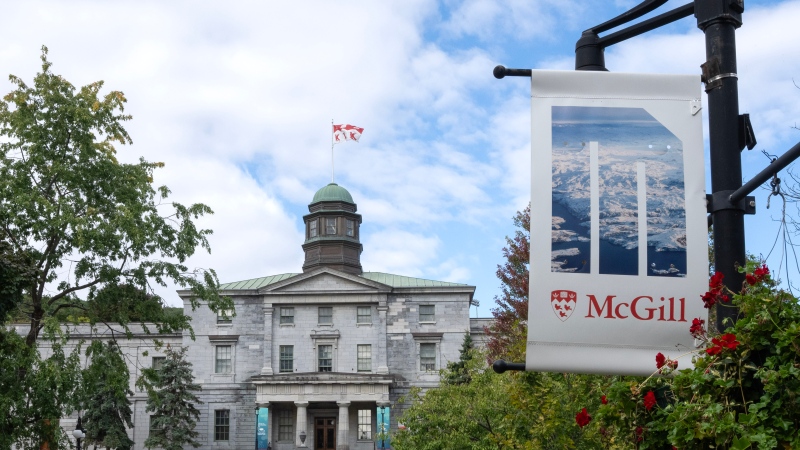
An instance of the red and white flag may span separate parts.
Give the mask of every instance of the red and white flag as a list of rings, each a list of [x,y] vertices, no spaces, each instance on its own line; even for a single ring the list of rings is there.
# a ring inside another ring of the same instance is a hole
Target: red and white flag
[[[363,128],[352,125],[346,124],[339,124],[337,125],[333,125],[333,144],[341,143],[348,140],[352,140],[358,142],[364,130]]]

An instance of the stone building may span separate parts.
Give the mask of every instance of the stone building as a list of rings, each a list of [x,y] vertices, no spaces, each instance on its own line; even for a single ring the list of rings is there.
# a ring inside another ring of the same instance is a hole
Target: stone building
[[[349,191],[331,182],[316,193],[305,217],[304,262],[301,273],[279,274],[221,285],[222,294],[233,297],[236,316],[216,315],[206,308],[192,312],[196,341],[183,337],[198,382],[202,384],[203,414],[197,427],[203,430],[203,449],[254,447],[257,407],[268,408],[267,438],[275,450],[299,448],[352,450],[380,448],[379,426],[384,424],[394,431],[403,406],[397,402],[413,385],[428,389],[439,384],[438,370],[457,358],[465,333],[470,331],[469,310],[475,286],[374,272],[362,272],[360,232],[361,219]],[[179,291],[186,303],[192,292]],[[147,423],[147,417],[137,417],[137,422]],[[137,436],[147,430],[136,429]]]
[[[426,389],[439,385],[438,369],[459,358],[460,347],[467,331],[482,343],[484,319],[469,319],[475,286],[375,272],[362,272],[360,233],[361,217],[349,192],[333,182],[317,191],[304,218],[305,232],[303,273],[280,274],[220,285],[222,294],[232,297],[236,312],[215,314],[205,307],[192,311],[189,305],[190,291],[179,291],[196,336],[193,342],[188,333],[154,336],[134,326],[132,339],[117,339],[130,367],[134,427],[128,431],[138,450],[142,450],[149,433],[150,413],[146,411],[146,395],[134,386],[142,367],[157,366],[164,356],[154,345],[155,338],[173,346],[186,346],[197,384],[201,385],[198,426],[200,449],[254,449],[258,407],[267,412],[266,438],[274,450],[302,448],[334,450],[371,450],[391,445],[380,432],[395,433],[404,405],[397,401],[414,386]],[[83,325],[69,330],[74,339],[113,339],[112,332]],[[71,434],[77,418],[77,414],[61,420],[61,426]],[[44,357],[49,353],[45,343],[41,350]],[[17,331],[25,334],[26,326],[19,325]]]

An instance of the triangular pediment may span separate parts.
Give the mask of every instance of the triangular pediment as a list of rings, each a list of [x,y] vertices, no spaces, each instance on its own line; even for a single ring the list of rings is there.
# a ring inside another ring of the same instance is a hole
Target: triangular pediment
[[[260,289],[262,293],[281,293],[300,292],[313,293],[325,292],[370,293],[385,293],[393,290],[390,286],[355,275],[328,268],[321,268],[310,272],[304,273]]]

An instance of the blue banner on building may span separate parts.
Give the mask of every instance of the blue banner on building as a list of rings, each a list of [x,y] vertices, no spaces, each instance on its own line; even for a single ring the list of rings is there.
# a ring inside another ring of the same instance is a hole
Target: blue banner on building
[[[390,449],[391,447],[389,432],[390,428],[390,407],[377,407],[377,430],[375,443],[377,449]]]
[[[257,450],[267,450],[269,444],[268,441],[268,408],[258,408],[256,428],[256,442]]]

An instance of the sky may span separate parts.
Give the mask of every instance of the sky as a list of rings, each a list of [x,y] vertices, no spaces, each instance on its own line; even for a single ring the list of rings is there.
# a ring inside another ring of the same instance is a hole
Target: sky
[[[480,306],[472,309],[472,316],[488,317],[502,288],[495,275],[507,237],[515,232],[512,217],[530,201],[530,84],[527,78],[494,79],[492,69],[499,64],[514,68],[573,70],[575,43],[583,30],[620,14],[637,3],[629,0],[590,2],[571,0],[451,0],[250,2],[246,1],[33,1],[0,3],[0,94],[13,90],[6,74],[15,74],[28,83],[41,68],[40,47],[46,44],[53,70],[78,87],[103,79],[106,91],[121,90],[128,100],[125,111],[134,117],[126,126],[134,145],[117,148],[119,160],[134,162],[140,157],[166,163],[155,175],[155,185],[169,185],[174,202],[207,204],[216,214],[201,219],[198,226],[213,229],[210,254],[199,251],[187,265],[215,269],[222,283],[302,270],[303,217],[315,192],[331,181],[331,121],[364,127],[360,142],[337,145],[334,150],[335,181],[351,193],[362,217],[363,269],[474,285]],[[769,163],[762,150],[778,156],[800,140],[800,91],[794,83],[800,84],[800,1],[748,0],[736,38],[741,113],[749,113],[759,145],[742,155],[745,181]],[[606,66],[613,72],[697,74],[705,58],[704,37],[692,16],[678,22],[606,49]],[[773,199],[766,210],[767,191],[756,191],[758,214],[746,217],[747,252],[767,257],[780,230],[780,201]],[[173,286],[156,289],[169,305],[181,304]],[[774,271],[785,263],[778,247],[768,261]],[[653,15],[684,4],[670,1]],[[798,277],[796,267],[782,278]],[[786,214],[800,215],[792,203]]]

